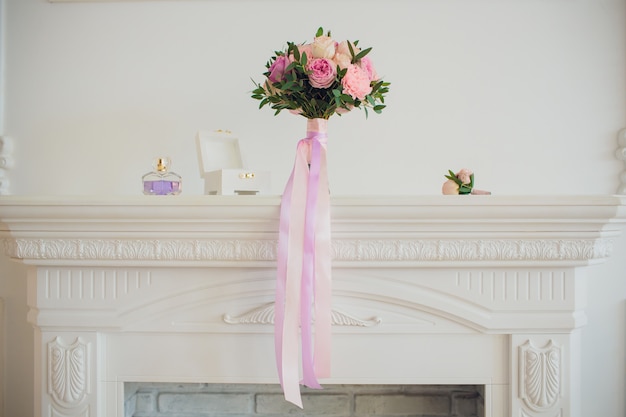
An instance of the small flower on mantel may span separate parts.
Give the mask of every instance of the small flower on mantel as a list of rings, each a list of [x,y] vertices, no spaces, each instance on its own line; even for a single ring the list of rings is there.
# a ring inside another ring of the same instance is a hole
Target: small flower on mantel
[[[492,193],[488,191],[474,189],[474,173],[465,167],[455,174],[453,171],[449,170],[449,174],[444,176],[448,179],[442,186],[442,193],[445,195],[464,195],[468,194],[481,195],[489,195]]]

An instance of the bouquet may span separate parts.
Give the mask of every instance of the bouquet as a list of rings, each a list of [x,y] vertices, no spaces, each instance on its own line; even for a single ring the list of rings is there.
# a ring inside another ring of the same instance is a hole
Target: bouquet
[[[444,175],[447,180],[442,187],[442,193],[445,195],[465,195],[469,194],[478,195],[491,195],[490,191],[479,190],[474,188],[474,173],[465,167],[455,174],[452,170],[448,170],[448,175]]]
[[[327,167],[327,120],[334,114],[340,115],[356,108],[363,108],[367,117],[368,108],[379,114],[385,107],[384,98],[390,84],[380,80],[368,55],[372,48],[360,49],[357,42],[345,41],[338,43],[320,27],[312,43],[297,45],[289,41],[285,50],[276,52],[266,64],[265,80],[252,91],[252,98],[260,101],[259,109],[268,106],[275,110],[275,115],[284,110],[307,117],[307,136],[298,142],[294,166],[281,200],[277,257],[277,279],[274,309],[276,365],[286,400],[302,408],[299,384],[316,389],[321,388],[318,378],[330,377],[330,346],[332,318],[331,301],[331,258],[330,203]]]
[[[380,79],[368,54],[373,48],[360,49],[357,42],[343,41],[339,43],[332,39],[330,30],[324,36],[324,30],[320,26],[312,43],[298,44],[288,42],[286,50],[276,52],[266,64],[265,80],[261,83],[255,83],[256,87],[252,92],[252,98],[260,101],[259,109],[268,106],[275,110],[275,115],[285,109],[310,119],[328,119],[334,114],[340,115],[356,108],[364,109],[367,118],[369,107],[378,114],[385,108],[384,99],[390,84]]]
[[[458,194],[462,195],[471,193],[474,185],[474,175],[472,171],[468,169],[464,168],[459,171],[456,175],[452,170],[448,170],[448,174],[444,177],[448,179],[444,184],[442,188],[443,194]]]

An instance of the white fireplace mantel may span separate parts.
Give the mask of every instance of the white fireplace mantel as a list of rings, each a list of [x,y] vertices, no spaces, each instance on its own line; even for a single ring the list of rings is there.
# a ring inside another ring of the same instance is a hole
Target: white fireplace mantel
[[[333,376],[323,383],[485,384],[487,417],[580,417],[580,328],[585,325],[586,268],[609,257],[626,217],[626,196],[388,196],[384,197],[333,197],[331,202],[333,274]],[[274,270],[280,198],[276,196],[76,197],[0,197],[0,231],[7,255],[28,265],[29,319],[36,329],[36,409],[40,416],[81,416],[122,417],[124,381],[276,383],[272,335]]]

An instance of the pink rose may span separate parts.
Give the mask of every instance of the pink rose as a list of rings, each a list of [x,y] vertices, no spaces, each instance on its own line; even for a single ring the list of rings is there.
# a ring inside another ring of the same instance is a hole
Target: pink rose
[[[370,81],[378,80],[378,76],[375,69],[369,56],[366,56],[361,59],[360,66],[363,69],[367,72],[370,79]]]
[[[315,88],[328,88],[333,84],[336,78],[336,66],[331,60],[324,58],[316,58],[307,63],[307,70],[310,71],[309,78],[310,84]]]
[[[336,52],[336,42],[331,38],[327,36],[320,36],[315,38],[311,46],[312,54],[314,58],[325,58],[329,59],[333,58]]]
[[[447,180],[443,185],[442,188],[442,194],[447,195],[458,195],[459,193],[459,186],[455,181],[451,180]]]
[[[357,65],[351,65],[347,68],[347,72],[342,80],[343,92],[350,95],[355,99],[364,100],[367,95],[371,93],[372,89],[368,73]]]
[[[471,176],[473,173],[471,170],[463,168],[456,175],[456,176],[462,183],[463,184],[470,184],[471,180]]]
[[[290,60],[286,57],[281,55],[282,56],[277,56],[275,61],[271,65],[269,69],[269,73],[268,79],[273,83],[279,82],[283,80],[286,67],[290,64]]]

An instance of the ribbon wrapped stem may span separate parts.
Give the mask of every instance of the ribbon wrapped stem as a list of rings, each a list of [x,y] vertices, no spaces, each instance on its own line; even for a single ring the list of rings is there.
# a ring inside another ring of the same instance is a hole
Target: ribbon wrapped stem
[[[317,378],[330,377],[331,293],[330,206],[327,167],[327,119],[308,119],[306,138],[299,141],[294,166],[282,197],[280,214],[275,312],[275,342],[277,369],[286,400],[302,408],[300,389],[300,365],[302,369],[302,384],[311,388],[322,388]]]

